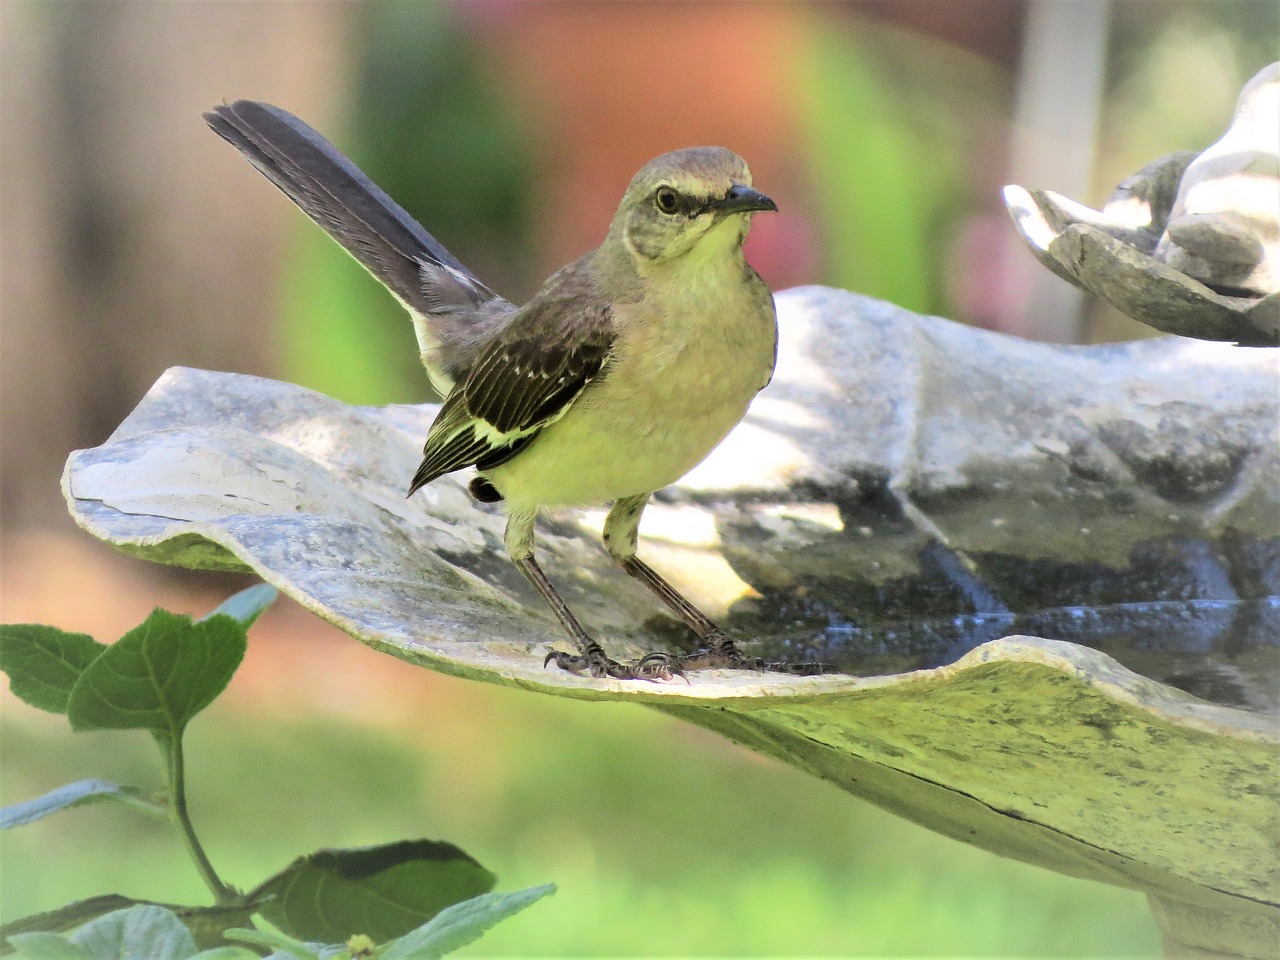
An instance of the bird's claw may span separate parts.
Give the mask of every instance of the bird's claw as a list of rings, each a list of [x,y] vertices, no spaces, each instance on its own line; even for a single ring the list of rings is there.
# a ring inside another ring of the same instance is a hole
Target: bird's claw
[[[632,669],[636,670],[644,679],[655,679],[670,680],[678,676],[688,682],[681,658],[660,652],[651,652],[633,663]]]
[[[768,661],[760,657],[748,657],[740,652],[732,640],[722,632],[717,631],[705,638],[707,648],[679,659],[680,665],[687,669],[726,669],[749,670],[759,672],[776,672],[800,676],[813,676],[839,672],[831,665],[819,662],[802,662]]]
[[[598,646],[592,645],[584,655],[552,650],[544,659],[544,668],[554,662],[559,668],[578,674],[586,673],[595,678],[606,678],[627,680],[666,681],[679,677],[688,681],[686,670],[727,669],[782,673],[797,676],[813,676],[838,672],[833,666],[818,662],[794,662],[768,661],[759,657],[748,657],[739,652],[732,640],[723,633],[717,632],[706,637],[707,648],[689,655],[680,656],[659,652],[650,653],[636,660],[623,663],[608,657]]]
[[[651,653],[629,663],[622,663],[595,651],[582,655],[552,650],[544,659],[544,668],[554,662],[559,668],[575,673],[589,673],[592,677],[630,680],[663,681],[670,680],[677,676],[684,678],[684,672],[677,658],[664,653]]]

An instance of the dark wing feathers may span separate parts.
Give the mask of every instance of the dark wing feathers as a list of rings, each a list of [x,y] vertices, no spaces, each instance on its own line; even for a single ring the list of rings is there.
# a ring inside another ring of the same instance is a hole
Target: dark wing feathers
[[[571,404],[604,367],[615,339],[608,303],[593,292],[587,279],[588,265],[582,260],[558,274],[479,355],[448,397],[430,431],[424,449],[424,459],[412,483],[410,492],[446,473],[474,464],[488,470],[516,455]]]
[[[464,386],[471,412],[503,433],[524,430],[553,416],[573,398],[599,371],[608,352],[609,342],[601,338],[586,338],[572,344],[561,343],[549,349],[547,344],[531,339],[509,340],[500,349],[485,356],[475,367],[476,377],[467,377]]]
[[[290,113],[267,103],[242,100],[206,112],[203,117],[213,130],[235,147],[260,171],[406,304],[426,316],[441,302],[467,298],[474,307],[497,298],[416,221],[317,131]],[[438,275],[448,292],[432,292],[431,282]]]
[[[519,437],[507,445],[495,448],[489,453],[476,461],[475,466],[479,471],[485,471],[497,466],[511,459],[522,450],[536,437],[538,433],[534,432]]]
[[[469,419],[456,417],[446,403],[433,427],[424,451],[424,457],[410,485],[409,495],[413,494],[418,488],[447,473],[475,463],[493,451],[493,447],[471,427]],[[433,444],[430,437],[437,436],[435,425],[451,419],[455,423],[462,418],[462,424],[452,430],[441,431],[438,441]]]

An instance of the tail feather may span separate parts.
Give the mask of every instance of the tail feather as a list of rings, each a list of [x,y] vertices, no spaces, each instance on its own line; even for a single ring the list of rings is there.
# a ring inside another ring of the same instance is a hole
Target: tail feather
[[[389,289],[413,314],[423,358],[434,381],[449,383],[469,358],[469,346],[478,334],[513,309],[476,278],[426,230],[317,131],[287,111],[263,102],[241,100],[216,107],[203,115],[206,122]]]

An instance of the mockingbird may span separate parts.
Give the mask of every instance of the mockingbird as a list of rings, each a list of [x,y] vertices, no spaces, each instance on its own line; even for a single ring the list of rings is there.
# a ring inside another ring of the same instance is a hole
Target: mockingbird
[[[639,518],[651,494],[689,472],[742,419],[753,396],[770,381],[775,362],[777,332],[773,296],[741,252],[753,212],[777,210],[773,200],[753,188],[746,162],[726,148],[706,147],[668,152],[645,165],[630,182],[602,245],[552,275],[527,304],[518,308],[491,291],[335,147],[300,119],[270,104],[241,100],[204,114],[205,120],[391,291],[411,314],[427,375],[445,400],[429,432],[409,493],[447,473],[475,466],[470,492],[478,501],[506,503],[505,544],[513,561],[541,594],[574,642],[577,653],[551,652],[544,662],[597,677],[664,679],[694,667],[731,667],[819,673],[822,665],[769,663],[742,655],[721,629],[636,555]],[[656,653],[625,664],[612,659],[584,630],[534,559],[534,522],[540,506],[611,504],[602,535],[611,558],[654,593],[699,637],[706,649],[686,658]]]

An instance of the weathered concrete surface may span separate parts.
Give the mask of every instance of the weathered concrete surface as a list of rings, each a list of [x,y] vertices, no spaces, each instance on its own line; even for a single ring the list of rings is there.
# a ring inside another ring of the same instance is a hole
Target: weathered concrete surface
[[[975,330],[835,290],[808,288],[783,294],[783,345],[777,374],[744,423],[709,460],[666,496],[673,519],[652,518],[665,540],[716,546],[736,574],[742,599],[731,606],[727,620],[741,632],[839,663],[855,672],[892,672],[949,662],[979,642],[1018,631],[1089,643],[1152,675],[1219,702],[1265,709],[1279,702],[1280,564],[1280,354],[1176,338],[1100,347],[1049,346]],[[716,519],[712,536],[682,532],[675,513],[681,505],[709,510]]]
[[[432,408],[355,409],[297,387],[241,376],[177,369],[168,372],[105,445],[70,458],[63,483],[73,515],[91,533],[141,557],[199,567],[250,569],[370,646],[436,670],[563,695],[646,702],[795,764],[947,835],[1064,872],[1144,889],[1164,903],[1192,904],[1221,928],[1266,929],[1280,908],[1280,730],[1265,701],[1273,646],[1254,649],[1252,710],[1208,703],[1132,672],[1104,653],[1061,640],[1014,636],[975,646],[973,633],[933,668],[880,676],[797,678],[714,672],[671,684],[595,681],[541,668],[544,651],[561,643],[556,627],[501,553],[501,514],[469,503],[461,484],[447,478],[404,500]],[[1175,561],[1165,595],[1237,587],[1251,570],[1267,583],[1268,545],[1280,536],[1276,352],[1174,340],[1102,348],[1052,348],[970,329],[841,292],[807,287],[778,296],[782,334],[779,371],[738,432],[648,515],[642,550],[703,602],[734,622],[771,622],[758,608],[802,597],[854,619],[862,614],[844,595],[869,591],[899,610],[937,608],[937,583],[949,584],[979,612],[995,601],[1016,615],[1030,588],[1009,574],[1017,559],[1035,575],[1129,570],[1144,549]],[[676,634],[647,597],[611,567],[589,530],[598,515],[553,517],[540,534],[545,566],[589,626],[616,652],[634,654]],[[1250,667],[1211,645],[1192,653],[1248,674]],[[779,642],[801,649],[819,642],[804,630]]]

